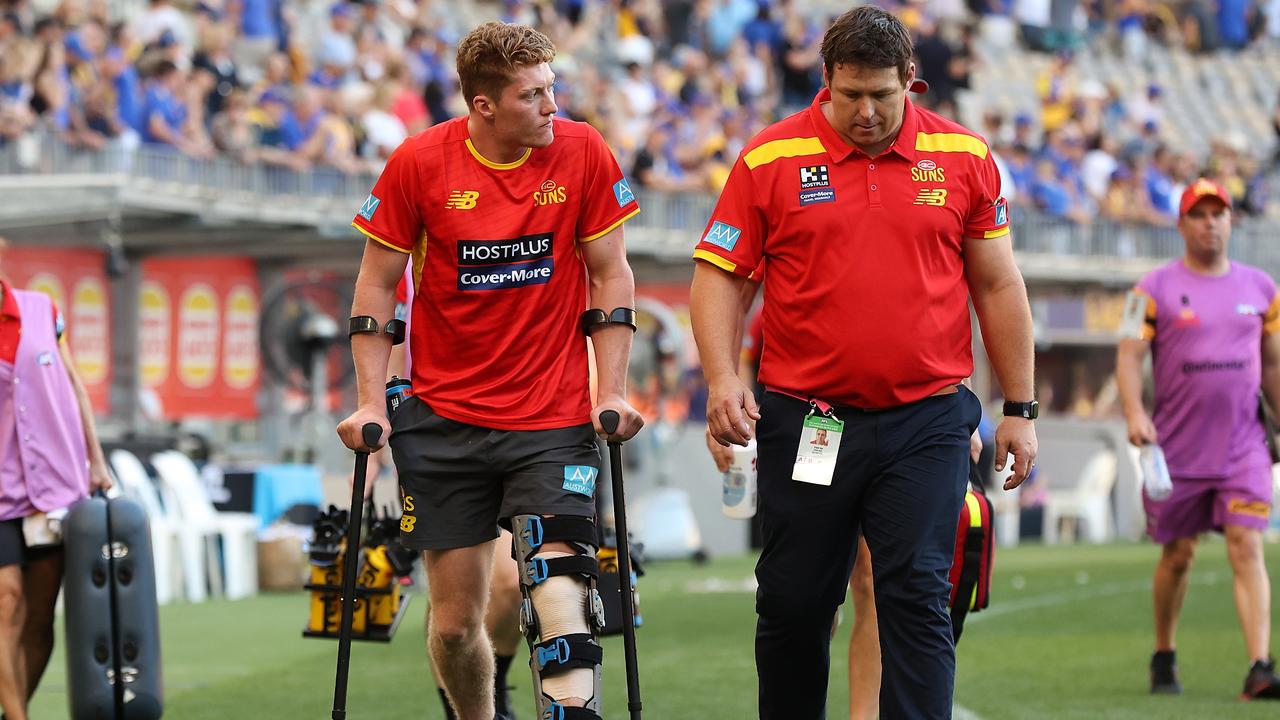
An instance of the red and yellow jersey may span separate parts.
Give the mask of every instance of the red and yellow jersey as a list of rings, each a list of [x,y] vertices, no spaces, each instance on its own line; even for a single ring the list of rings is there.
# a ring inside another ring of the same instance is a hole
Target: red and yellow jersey
[[[1009,233],[1007,207],[1000,194],[1000,177],[985,141],[962,126],[906,102],[902,126],[894,145],[874,159],[844,141],[823,115],[822,106],[831,96],[824,88],[810,107],[765,129],[751,141],[738,158],[693,257],[746,278],[767,262],[769,276],[764,288],[761,382],[769,387],[858,407],[884,408],[919,400],[972,374],[970,323],[962,249],[963,238],[997,238]]]
[[[495,429],[526,430],[558,428],[590,421],[586,341],[577,325],[587,300],[586,269],[577,246],[607,234],[640,211],[631,190],[599,133],[586,124],[556,119],[552,145],[528,151],[515,162],[499,165],[481,156],[469,138],[465,116],[433,127],[403,143],[393,154],[352,225],[377,243],[412,255],[414,288],[410,326],[411,378],[415,392],[443,417]]]

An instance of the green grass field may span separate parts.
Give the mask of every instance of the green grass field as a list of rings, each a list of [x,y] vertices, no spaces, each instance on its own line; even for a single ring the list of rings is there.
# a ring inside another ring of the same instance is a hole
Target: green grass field
[[[1185,695],[1151,698],[1146,691],[1146,666],[1151,648],[1149,577],[1158,550],[1154,546],[1028,547],[998,551],[991,609],[971,616],[960,648],[956,700],[968,713],[987,720],[1043,718],[1274,718],[1280,716],[1280,703],[1243,703],[1237,700],[1246,665],[1231,594],[1231,576],[1221,541],[1207,543],[1200,552],[1181,623],[1179,651]],[[304,594],[266,595],[246,601],[169,606],[162,609],[166,718],[185,720],[240,718],[328,718],[332,705],[336,642],[300,637],[308,607]],[[640,587],[645,626],[638,632],[642,693],[647,718],[666,720],[739,719],[754,718],[753,596],[747,588],[754,558],[718,558],[702,568],[683,563],[652,564]],[[422,597],[417,597],[392,644],[357,644],[353,651],[348,710],[349,718],[441,718],[442,713],[425,664],[422,640]],[[66,717],[65,661],[57,653],[31,711],[36,720]],[[605,718],[627,718],[621,638],[607,639]],[[850,612],[833,645],[830,717],[841,718],[846,709],[845,665]],[[511,673],[523,720],[532,718],[529,674],[521,657]],[[1280,548],[1269,546],[1272,583],[1278,583]]]

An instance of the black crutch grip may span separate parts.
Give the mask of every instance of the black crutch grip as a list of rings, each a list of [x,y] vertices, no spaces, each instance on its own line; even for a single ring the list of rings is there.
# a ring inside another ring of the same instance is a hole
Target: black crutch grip
[[[618,429],[620,422],[620,414],[614,410],[605,410],[599,414],[599,420],[602,427],[608,435],[613,435]]]
[[[362,437],[367,447],[373,448],[377,448],[381,438],[382,432],[382,427],[377,423],[367,423],[362,428]]]

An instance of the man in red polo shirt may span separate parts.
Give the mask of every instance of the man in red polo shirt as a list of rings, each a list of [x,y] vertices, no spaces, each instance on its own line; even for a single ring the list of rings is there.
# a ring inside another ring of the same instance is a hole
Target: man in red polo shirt
[[[950,718],[955,662],[947,605],[955,526],[967,479],[969,438],[980,419],[980,402],[959,383],[973,371],[968,301],[973,299],[986,347],[1008,403],[996,439],[997,468],[1015,455],[1007,490],[1023,482],[1035,457],[1032,326],[1025,288],[1013,258],[1005,203],[988,145],[968,129],[912,105],[905,95],[915,79],[910,35],[898,19],[870,5],[843,14],[827,32],[822,45],[825,85],[810,108],[769,127],[750,142],[736,163],[694,256],[698,261],[692,291],[693,325],[709,387],[708,429],[720,443],[744,444],[752,433],[748,418],[757,419],[758,465],[765,546],[758,564],[756,655],[761,719],[810,719],[824,716],[829,662],[828,632],[854,561],[859,532],[870,547],[882,652],[881,713],[894,718]],[[764,340],[759,379],[766,390],[760,406],[735,371],[735,339],[745,281],[762,262],[769,268],[763,306]],[[819,430],[826,430],[827,446],[813,444]]]
[[[403,494],[401,543],[423,551],[430,585],[429,649],[458,717],[470,720],[493,718],[493,654],[483,626],[499,524],[512,531],[522,590],[521,627],[530,643],[537,717],[600,719],[602,650],[596,638],[604,619],[596,582],[595,488],[601,461],[595,442],[602,411],[618,411],[621,421],[612,439],[628,440],[644,423],[626,400],[626,369],[634,323],[634,279],[625,255],[622,225],[640,209],[604,139],[590,125],[558,119],[550,64],[556,52],[548,37],[527,26],[493,22],[476,27],[458,45],[456,70],[470,113],[413,136],[396,150],[352,223],[367,239],[353,300],[352,349],[357,374],[359,408],[337,427],[343,442],[353,450],[370,450],[361,437],[362,425],[377,422],[391,446]],[[394,290],[411,256],[414,281],[411,336],[413,393],[388,421],[384,392],[391,341],[383,330],[393,314]],[[596,399],[589,393],[587,343],[580,323],[588,302],[608,315],[589,324],[597,371]]]

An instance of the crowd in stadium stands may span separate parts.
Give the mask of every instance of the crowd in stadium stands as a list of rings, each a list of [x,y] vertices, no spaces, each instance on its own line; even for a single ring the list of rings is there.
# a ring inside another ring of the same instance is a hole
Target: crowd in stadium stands
[[[113,21],[109,0],[64,0],[51,15],[37,16],[30,0],[0,0],[0,144],[42,128],[81,148],[164,144],[196,159],[222,155],[301,170],[326,166],[347,173],[374,172],[404,137],[464,111],[452,67],[453,47],[466,22],[447,0],[149,0],[131,23]],[[879,3],[897,10],[917,35],[918,66],[932,88],[916,101],[953,117],[983,56],[974,39],[981,15],[1003,16],[1018,29],[1024,48],[1055,58],[1039,82],[1039,112],[986,112],[980,124],[1002,164],[1012,202],[1082,225],[1099,217],[1171,226],[1180,187],[1203,172],[1225,183],[1245,214],[1280,213],[1280,204],[1268,198],[1267,179],[1280,161],[1249,152],[1242,137],[1217,138],[1208,157],[1190,155],[1162,139],[1162,87],[1153,84],[1137,97],[1124,97],[1113,87],[1073,76],[1073,52],[1106,46],[1138,63],[1154,42],[1201,52],[1240,49],[1252,43],[1280,43],[1280,0],[1179,3],[1180,16],[1149,0],[1089,1],[1035,0],[920,0]],[[814,13],[809,2],[743,0],[510,0],[488,7],[506,20],[536,24],[558,44],[557,97],[561,114],[597,125],[639,187],[682,192],[718,190],[737,154],[752,135],[780,115],[807,106],[822,81],[818,47],[829,17]],[[1280,141],[1279,107],[1273,120]]]

